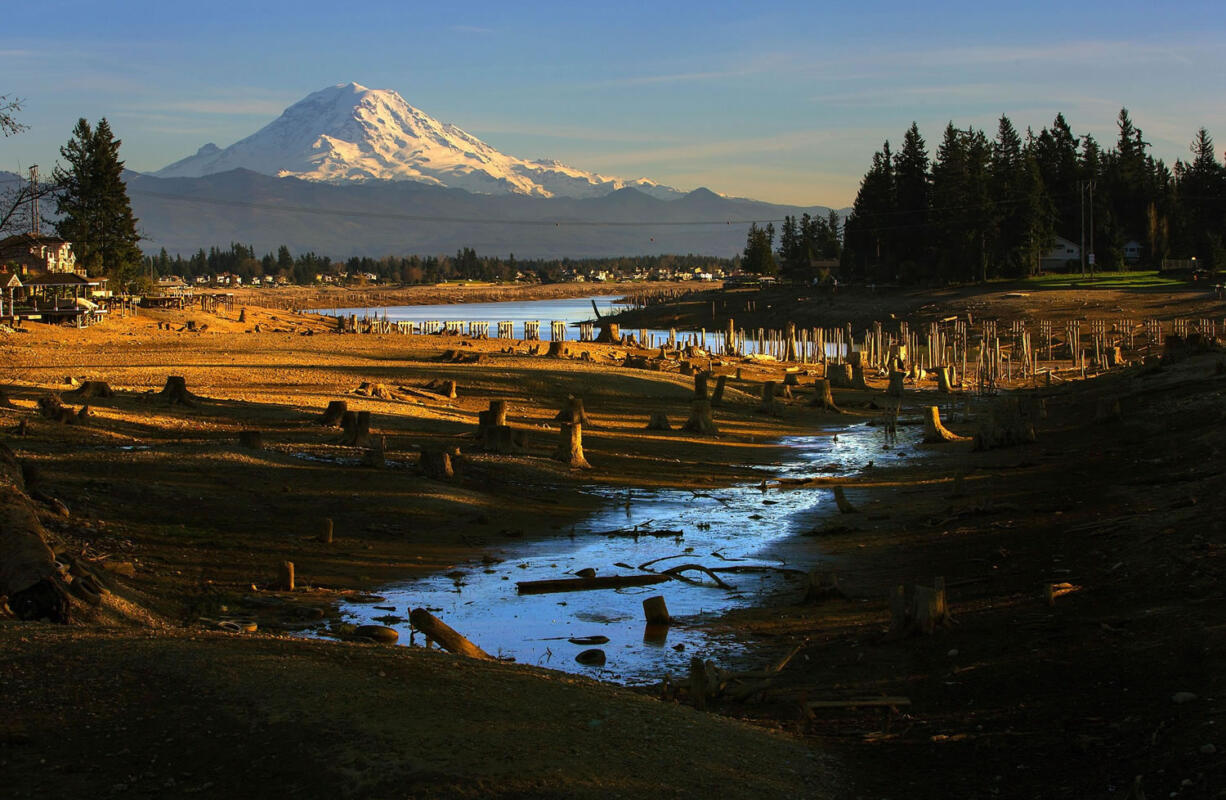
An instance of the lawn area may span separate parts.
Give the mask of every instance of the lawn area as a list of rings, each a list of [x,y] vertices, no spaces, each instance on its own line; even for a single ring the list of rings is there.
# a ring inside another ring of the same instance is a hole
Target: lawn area
[[[1068,289],[1091,288],[1114,289],[1170,287],[1187,285],[1187,278],[1163,277],[1155,269],[1146,271],[1097,272],[1093,278],[1074,273],[1053,273],[1028,278],[1025,282],[1045,289]]]

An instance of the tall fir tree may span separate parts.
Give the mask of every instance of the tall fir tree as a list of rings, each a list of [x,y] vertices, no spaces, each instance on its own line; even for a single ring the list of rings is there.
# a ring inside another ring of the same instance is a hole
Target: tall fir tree
[[[751,223],[743,256],[741,266],[744,271],[760,275],[775,275],[778,270],[773,252],[774,227],[769,222],[765,228],[759,228],[755,223]]]
[[[95,275],[106,273],[122,288],[139,274],[142,257],[136,242],[140,240],[122,176],[124,164],[119,158],[120,141],[115,138],[105,117],[93,129],[83,117],[78,122],[69,141],[60,151],[67,163],[67,168],[56,167],[55,178],[62,188],[57,203],[57,213],[61,216],[56,228],[59,235],[72,243],[79,264]]]
[[[871,167],[863,179],[851,212],[844,226],[842,265],[846,273],[851,277],[879,280],[893,277],[892,218],[896,207],[893,162],[889,142],[885,141],[881,150],[874,154]]]
[[[902,147],[894,159],[895,213],[892,219],[893,240],[900,271],[905,278],[930,272],[929,215],[931,200],[930,162],[925,142],[914,121],[904,136]]]

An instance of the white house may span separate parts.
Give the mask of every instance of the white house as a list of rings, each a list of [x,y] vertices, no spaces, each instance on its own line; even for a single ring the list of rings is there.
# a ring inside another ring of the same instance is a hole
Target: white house
[[[1069,262],[1079,267],[1081,256],[1081,249],[1079,244],[1059,236],[1055,236],[1052,248],[1041,257],[1040,268],[1044,270],[1064,271],[1070,267]]]

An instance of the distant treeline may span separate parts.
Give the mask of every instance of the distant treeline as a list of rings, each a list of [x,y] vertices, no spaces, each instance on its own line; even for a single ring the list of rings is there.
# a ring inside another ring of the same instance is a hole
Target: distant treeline
[[[164,248],[157,255],[145,257],[146,272],[152,276],[177,275],[189,280],[229,273],[249,282],[255,277],[284,278],[293,284],[312,284],[321,276],[339,277],[347,273],[350,280],[361,280],[360,276],[373,274],[378,281],[409,284],[434,283],[456,279],[491,281],[514,280],[518,274],[542,282],[556,282],[574,274],[590,275],[603,270],[622,274],[687,271],[695,269],[731,268],[735,260],[696,255],[667,255],[581,259],[518,259],[512,254],[505,258],[480,256],[471,248],[463,248],[453,256],[390,256],[379,258],[359,257],[337,260],[311,252],[295,255],[284,244],[276,252],[258,256],[252,246],[233,242],[228,248],[214,247],[199,250],[189,257],[170,256]]]
[[[1139,242],[1138,264],[1156,266],[1165,258],[1194,258],[1207,269],[1226,269],[1223,232],[1226,227],[1226,171],[1216,158],[1210,133],[1200,128],[1191,144],[1191,160],[1169,167],[1149,154],[1149,146],[1125,109],[1118,114],[1118,140],[1105,151],[1091,135],[1075,136],[1062,114],[1036,134],[1031,129],[1020,135],[1007,116],[1001,116],[994,139],[979,130],[947,126],[933,159],[915,123],[904,135],[901,150],[892,153],[888,140],[874,156],[844,228],[841,273],[847,277],[883,281],[962,281],[1034,274],[1058,235],[1080,245],[1084,231],[1087,253],[1096,253],[1098,269],[1123,267],[1126,243]]]

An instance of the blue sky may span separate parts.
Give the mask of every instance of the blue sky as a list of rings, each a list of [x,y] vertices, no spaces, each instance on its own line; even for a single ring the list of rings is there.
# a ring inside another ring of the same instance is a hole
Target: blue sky
[[[993,130],[1002,112],[1020,129],[1043,127],[1061,110],[1078,133],[1092,132],[1104,145],[1114,140],[1116,113],[1126,105],[1159,158],[1183,158],[1196,129],[1204,125],[1226,147],[1226,23],[1217,3],[1066,2],[982,3],[841,2],[837,3],[619,3],[587,9],[584,3],[249,2],[245,3],[50,2],[7,7],[0,47],[0,93],[23,99],[26,133],[0,140],[0,170],[52,165],[77,118],[107,117],[124,144],[121,153],[131,169],[155,170],[211,141],[223,147],[257,130],[310,91],[347,81],[398,91],[408,102],[518,157],[554,158],[584,169],[778,202],[849,206],[873,152],[888,138],[894,144],[914,119],[933,150],[947,121]]]

